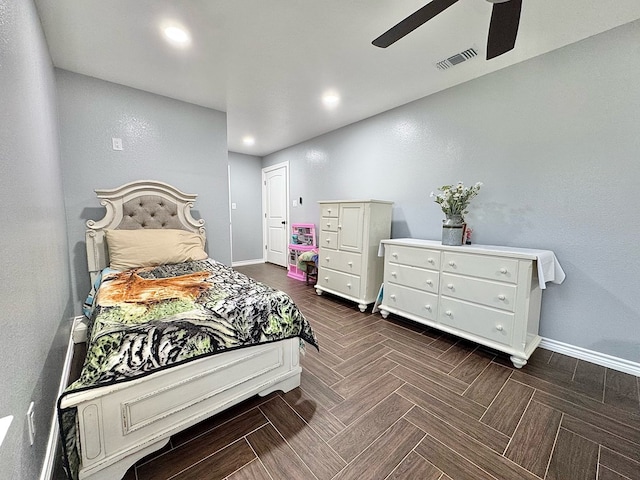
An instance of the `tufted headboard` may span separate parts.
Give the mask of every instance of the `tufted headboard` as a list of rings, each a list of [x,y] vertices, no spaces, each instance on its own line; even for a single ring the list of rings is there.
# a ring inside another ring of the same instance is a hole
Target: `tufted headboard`
[[[125,184],[115,189],[94,190],[106,210],[105,216],[98,221],[87,220],[86,243],[88,266],[92,284],[97,274],[109,264],[108,250],[104,230],[111,229],[181,229],[197,233],[205,244],[206,232],[203,221],[192,218],[191,211],[198,194],[187,194],[166,183],[150,180],[143,180]]]

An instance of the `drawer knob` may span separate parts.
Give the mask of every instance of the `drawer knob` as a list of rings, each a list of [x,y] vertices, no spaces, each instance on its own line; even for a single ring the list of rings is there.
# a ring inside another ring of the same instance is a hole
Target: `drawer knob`
[[[453,314],[452,313],[450,310],[447,310],[445,313],[445,315],[449,316],[447,317],[452,317]]]
[[[351,283],[348,283],[347,286],[350,290],[352,285],[351,284]]]
[[[391,276],[395,278],[396,276],[397,278],[397,272],[393,271],[392,273],[391,271]]]
[[[500,271],[500,273],[505,274],[507,273],[507,269],[505,268],[501,268]]]
[[[333,209],[329,208],[327,209],[328,213],[331,213],[333,211],[331,210]]]
[[[394,258],[398,258],[398,254],[394,252],[393,254],[392,252],[392,257]]]
[[[342,229],[342,225],[338,225],[338,229]]]
[[[453,267],[456,265],[455,262],[456,261],[449,261],[448,264]]]
[[[328,223],[325,225],[329,228],[331,225],[332,224]]]
[[[427,280],[426,283],[427,285],[432,286],[433,284],[432,280]]]
[[[503,331],[503,326],[501,324],[497,324],[499,325],[496,325],[496,330],[499,331]]]
[[[348,266],[353,266],[353,262],[351,261],[349,261],[348,264]]]
[[[447,285],[447,288],[451,290],[455,289],[454,288],[454,285],[450,283],[450,284]]]
[[[390,298],[395,301],[396,300],[396,296],[397,295],[393,294],[389,296],[391,297]]]
[[[428,305],[425,305],[425,309],[428,311],[431,311],[432,309],[431,305],[430,304],[426,304]]]
[[[498,294],[498,299],[502,301],[504,301],[506,297],[504,296],[506,295],[501,295],[503,294],[499,295]]]
[[[433,258],[428,258],[428,263],[432,264],[436,263],[435,262]]]
[[[326,243],[330,243],[330,239],[328,237],[326,240]]]
[[[327,283],[329,281],[329,277],[324,277],[324,279]]]

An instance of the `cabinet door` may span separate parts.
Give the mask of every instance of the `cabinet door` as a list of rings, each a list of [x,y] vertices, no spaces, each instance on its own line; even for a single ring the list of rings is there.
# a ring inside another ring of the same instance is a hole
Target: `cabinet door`
[[[345,251],[362,252],[363,238],[364,216],[365,205],[361,203],[340,204],[339,222],[338,225],[338,248]]]

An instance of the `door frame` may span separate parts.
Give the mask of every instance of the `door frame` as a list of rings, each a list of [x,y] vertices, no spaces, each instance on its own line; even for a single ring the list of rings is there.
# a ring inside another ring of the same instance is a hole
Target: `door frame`
[[[289,205],[290,193],[290,185],[289,160],[262,168],[262,219],[263,241],[263,261],[267,262],[267,246],[268,236],[266,204],[266,174],[270,172],[281,168],[285,168],[285,176],[286,190],[285,192],[286,212],[285,216],[287,233],[290,226],[290,209]],[[283,251],[288,252],[288,243],[289,235],[284,235],[285,243],[283,246]],[[288,253],[284,266],[288,265]]]

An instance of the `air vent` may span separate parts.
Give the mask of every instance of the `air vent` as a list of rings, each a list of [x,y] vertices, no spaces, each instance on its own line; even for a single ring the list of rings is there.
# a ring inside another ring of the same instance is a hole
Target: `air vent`
[[[444,60],[437,62],[436,67],[441,70],[445,70],[450,68],[465,61],[472,59],[478,55],[478,51],[473,47],[461,52],[456,54]]]

